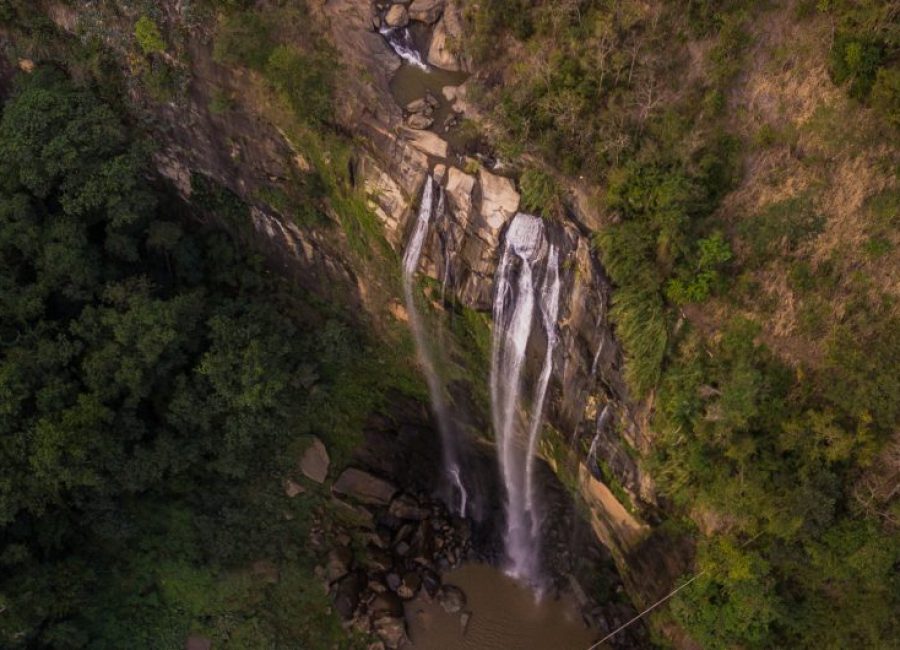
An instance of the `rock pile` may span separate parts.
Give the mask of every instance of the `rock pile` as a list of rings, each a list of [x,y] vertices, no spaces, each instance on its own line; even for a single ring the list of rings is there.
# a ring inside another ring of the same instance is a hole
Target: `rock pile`
[[[429,129],[434,123],[433,115],[435,110],[439,105],[439,100],[428,91],[425,96],[411,102],[405,106],[406,120],[407,126],[414,129]]]
[[[465,615],[466,596],[458,587],[442,584],[441,574],[457,566],[463,561],[485,561],[473,551],[469,523],[450,514],[442,503],[429,499],[428,495],[404,493],[386,481],[359,468],[348,468],[339,476],[332,487],[332,493],[348,508],[367,512],[369,524],[364,529],[330,530],[327,535],[320,526],[312,527],[309,542],[324,555],[316,570],[346,626],[358,632],[374,635],[385,648],[400,648],[407,640],[404,603],[418,597],[436,600],[447,612]]]

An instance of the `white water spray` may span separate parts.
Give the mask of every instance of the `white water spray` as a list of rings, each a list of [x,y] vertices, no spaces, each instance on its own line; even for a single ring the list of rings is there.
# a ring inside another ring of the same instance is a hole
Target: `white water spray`
[[[492,402],[492,413],[501,471],[507,494],[507,516],[505,542],[509,565],[508,572],[515,577],[531,581],[537,580],[539,543],[538,534],[539,524],[533,484],[534,456],[540,431],[543,406],[552,366],[552,355],[556,340],[556,326],[559,292],[558,251],[551,245],[539,288],[534,284],[542,263],[541,253],[544,240],[544,224],[538,217],[519,213],[513,219],[507,231],[501,258],[495,277],[495,295],[493,309],[494,324],[490,389]],[[531,417],[526,419],[524,433],[519,421],[525,356],[532,329],[536,303],[540,309],[548,343],[543,369],[535,387],[531,408]]]
[[[403,290],[409,321],[417,351],[418,359],[426,379],[433,409],[436,417],[442,441],[443,460],[448,477],[460,492],[460,516],[466,516],[467,494],[460,476],[460,471],[447,404],[442,383],[439,378],[429,346],[422,317],[415,299],[414,290],[414,278],[435,209],[439,215],[445,206],[443,189],[429,176],[426,180],[415,225],[403,256]],[[439,195],[435,206],[434,194],[436,188]]]
[[[406,27],[397,27],[393,28],[383,27],[378,31],[387,41],[396,54],[409,63],[425,71],[430,70],[427,64],[423,59],[421,54],[416,48],[410,30]]]

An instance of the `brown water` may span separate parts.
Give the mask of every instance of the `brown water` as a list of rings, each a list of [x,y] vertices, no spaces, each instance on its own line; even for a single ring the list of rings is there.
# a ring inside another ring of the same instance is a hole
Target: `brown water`
[[[534,593],[495,568],[484,565],[466,565],[444,576],[444,582],[460,587],[468,597],[465,610],[472,613],[464,634],[458,614],[447,614],[437,602],[429,603],[420,598],[407,604],[407,619],[409,623],[409,634],[415,650],[586,650],[598,637],[596,632],[586,627],[572,602],[546,598],[539,602],[535,601]]]
[[[444,122],[451,112],[451,103],[442,95],[442,89],[446,86],[457,86],[463,83],[468,75],[463,72],[454,72],[432,67],[425,71],[417,67],[404,62],[391,79],[390,86],[391,93],[400,106],[404,107],[412,101],[424,97],[428,90],[440,103],[432,115],[435,121],[432,130],[438,133],[444,133]]]

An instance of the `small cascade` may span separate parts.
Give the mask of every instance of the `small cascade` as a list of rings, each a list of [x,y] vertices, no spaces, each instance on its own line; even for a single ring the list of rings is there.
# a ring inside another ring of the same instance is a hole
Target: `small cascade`
[[[587,460],[587,468],[596,479],[603,480],[596,462],[596,458],[598,445],[601,436],[604,432],[606,424],[611,414],[608,402],[597,417],[595,429],[595,434],[590,445]]]
[[[539,217],[518,213],[507,230],[501,258],[495,277],[495,294],[493,310],[494,325],[490,384],[493,422],[502,476],[507,492],[507,516],[505,542],[510,575],[536,583],[538,577],[539,525],[534,486],[534,457],[541,428],[543,408],[552,367],[552,357],[557,337],[556,331],[560,286],[557,248],[551,244],[547,256],[542,256],[545,238],[543,223]],[[524,363],[537,307],[540,312],[547,340],[544,364],[533,393],[530,416],[521,427],[520,415],[525,412],[521,401]]]
[[[408,27],[398,27],[392,28],[384,26],[379,29],[379,33],[385,38],[390,46],[398,56],[409,63],[425,71],[429,71],[429,67],[416,47],[411,33]]]
[[[419,210],[413,231],[403,256],[403,285],[404,297],[419,361],[426,379],[433,409],[441,436],[444,466],[449,480],[459,492],[460,501],[459,514],[465,517],[467,502],[467,493],[462,481],[456,442],[453,436],[453,428],[442,383],[437,373],[436,366],[430,350],[423,320],[414,296],[414,281],[422,250],[427,237],[431,222],[436,213],[440,215],[445,206],[444,190],[428,175],[424,187]],[[435,189],[439,197],[435,202]]]

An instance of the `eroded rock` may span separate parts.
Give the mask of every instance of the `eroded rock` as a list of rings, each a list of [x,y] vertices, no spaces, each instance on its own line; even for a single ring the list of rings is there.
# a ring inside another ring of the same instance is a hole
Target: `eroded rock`
[[[404,619],[400,617],[381,617],[374,621],[373,627],[376,634],[384,643],[387,648],[395,649],[400,647],[408,641],[406,634],[406,628]]]
[[[412,129],[422,130],[430,128],[434,123],[434,119],[424,114],[412,114],[407,118],[406,123]]]
[[[409,21],[409,14],[406,6],[399,4],[393,4],[385,15],[384,20],[387,25],[392,28],[404,27],[408,25]]]
[[[481,215],[492,230],[499,230],[506,221],[515,214],[520,202],[520,197],[513,182],[507,178],[490,173],[482,168],[479,172],[479,180],[482,192]]]
[[[330,463],[330,459],[326,448],[320,439],[314,437],[311,444],[304,452],[300,460],[299,465],[300,470],[307,478],[321,484],[325,481]]]
[[[467,600],[465,594],[460,588],[453,585],[445,584],[438,590],[437,599],[442,608],[448,613],[453,614],[462,611],[466,604]]]
[[[415,520],[417,521],[426,518],[431,512],[427,509],[422,507],[414,497],[406,494],[402,494],[394,498],[389,507],[389,514],[400,519]]]
[[[425,154],[440,158],[446,158],[449,150],[449,146],[447,142],[432,132],[411,130],[407,129],[405,133],[409,139],[409,143],[416,149]]]
[[[410,19],[428,24],[432,24],[439,19],[444,8],[444,0],[413,0],[408,9],[408,14]]]
[[[388,482],[360,469],[348,468],[339,477],[332,488],[335,493],[351,497],[360,502],[373,505],[388,505],[398,489]]]

